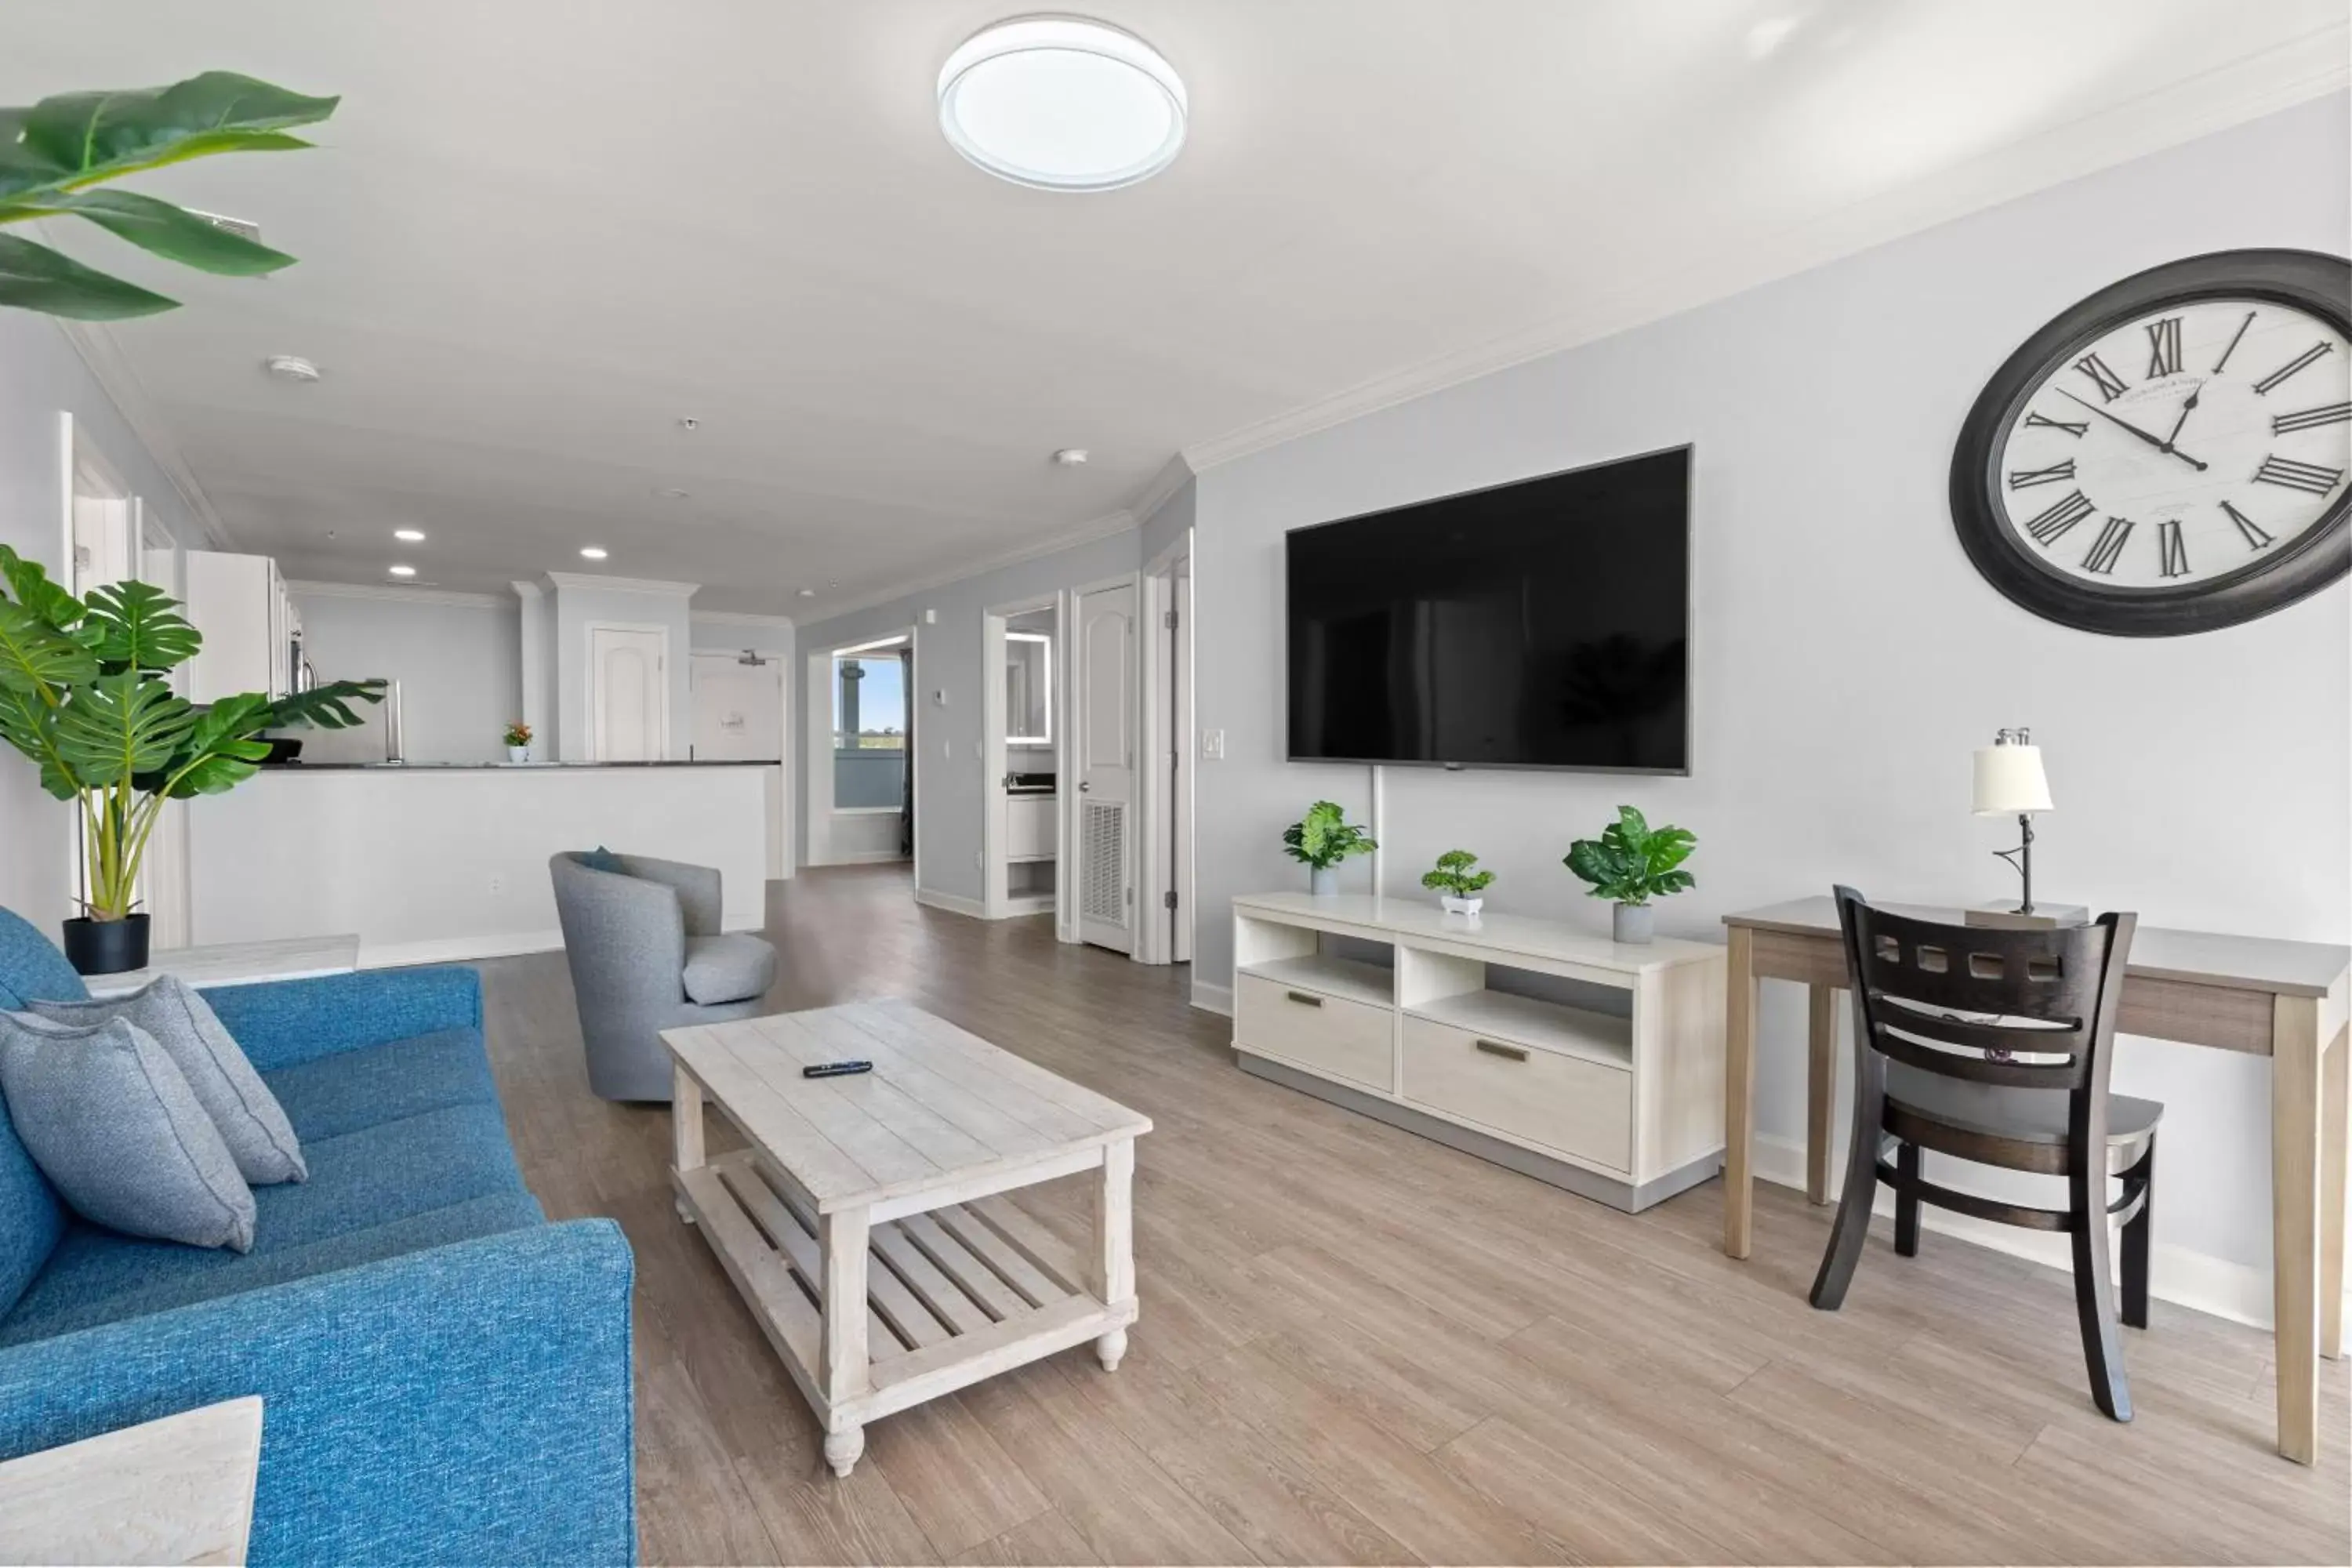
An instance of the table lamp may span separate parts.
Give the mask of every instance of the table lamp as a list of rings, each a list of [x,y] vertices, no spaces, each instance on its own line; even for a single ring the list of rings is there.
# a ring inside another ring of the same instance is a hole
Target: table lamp
[[[2030,742],[2030,731],[2020,727],[2000,729],[1992,744],[1974,752],[1972,814],[1982,816],[2016,815],[2021,832],[2021,843],[2015,848],[1993,852],[2019,869],[2023,886],[2016,907],[1976,906],[1966,912],[1969,924],[2042,927],[2086,923],[2088,911],[2083,905],[2035,906],[2032,876],[2032,816],[2054,809],[2042,764],[2041,749]]]

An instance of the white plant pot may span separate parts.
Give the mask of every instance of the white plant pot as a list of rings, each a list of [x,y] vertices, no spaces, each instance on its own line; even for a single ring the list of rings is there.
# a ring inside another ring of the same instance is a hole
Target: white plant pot
[[[1448,914],[1476,917],[1483,910],[1483,897],[1462,898],[1451,895],[1441,895],[1442,909]]]
[[[1612,905],[1612,937],[1616,942],[1627,944],[1646,944],[1654,941],[1655,908],[1646,904],[1636,905],[1620,902]]]
[[[511,763],[527,763],[530,760],[530,750],[528,746],[515,746],[511,745],[507,747],[507,755]]]
[[[1338,867],[1333,867],[1310,868],[1310,893],[1316,896],[1336,895],[1339,890]]]

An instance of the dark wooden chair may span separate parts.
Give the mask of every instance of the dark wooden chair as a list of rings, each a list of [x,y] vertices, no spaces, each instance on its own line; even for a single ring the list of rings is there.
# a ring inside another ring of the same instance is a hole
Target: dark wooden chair
[[[1921,1203],[2000,1223],[2069,1234],[2078,1315],[2092,1394],[2101,1411],[2120,1422],[2132,1418],[2110,1267],[2108,1223],[2121,1218],[2122,1322],[2146,1329],[2155,1142],[2162,1105],[2108,1092],[2116,1012],[2137,916],[2109,912],[2084,928],[2016,930],[1940,924],[1874,910],[1852,888],[1835,889],[1847,954],[1855,1022],[1853,1140],[1834,1231],[1810,1298],[1816,1309],[1841,1307],[1867,1234],[1877,1185],[1883,1181],[1896,1194],[1895,1251],[1916,1255]],[[2068,1200],[2063,1211],[2026,1206],[1957,1191],[1922,1178],[1922,1150],[1998,1167],[2065,1177]],[[2108,1176],[2122,1177],[2121,1198],[2107,1202]]]

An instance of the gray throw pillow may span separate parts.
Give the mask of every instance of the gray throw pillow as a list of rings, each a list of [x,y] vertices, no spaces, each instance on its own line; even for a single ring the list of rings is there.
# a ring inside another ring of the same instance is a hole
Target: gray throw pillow
[[[221,1134],[245,1183],[255,1185],[307,1180],[307,1165],[289,1120],[238,1045],[196,991],[176,976],[165,974],[127,995],[76,1002],[30,1001],[25,1006],[43,1017],[75,1026],[92,1025],[118,1016],[146,1034],[167,1053]]]
[[[134,1236],[248,1252],[254,1240],[257,1206],[222,1137],[168,1053],[142,1031],[121,1017],[79,1027],[25,1014],[0,1013],[0,1091],[19,1140],[67,1205],[87,1220]]]

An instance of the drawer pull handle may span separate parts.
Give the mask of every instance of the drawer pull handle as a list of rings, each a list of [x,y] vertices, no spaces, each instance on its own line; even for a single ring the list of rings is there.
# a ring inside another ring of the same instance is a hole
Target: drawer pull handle
[[[1294,990],[1286,992],[1286,1000],[1314,1007],[1320,1007],[1323,1004],[1323,998],[1308,994]]]
[[[1480,1052],[1515,1061],[1524,1061],[1528,1059],[1528,1052],[1525,1048],[1483,1038],[1478,1038],[1474,1041],[1475,1047]]]

